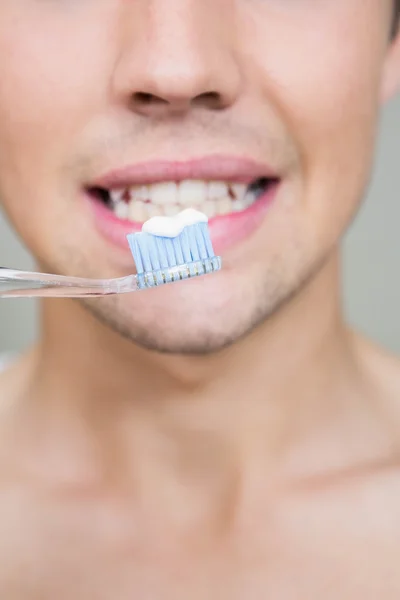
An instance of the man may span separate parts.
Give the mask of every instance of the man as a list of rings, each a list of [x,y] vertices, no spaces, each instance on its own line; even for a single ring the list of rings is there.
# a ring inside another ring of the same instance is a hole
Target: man
[[[188,205],[207,212],[216,252],[225,260],[221,273],[141,293],[85,301],[49,299],[42,304],[40,342],[6,371],[0,377],[1,414],[0,597],[9,600],[213,600],[397,600],[400,596],[400,454],[400,368],[397,360],[347,329],[340,307],[339,242],[362,199],[370,173],[380,106],[394,94],[400,79],[400,43],[394,24],[394,0],[279,1],[275,0],[90,0],[75,2],[3,0],[0,7],[1,84],[0,89],[0,197],[8,218],[45,271],[87,277],[119,277],[134,270],[124,235],[153,214],[173,214]]]

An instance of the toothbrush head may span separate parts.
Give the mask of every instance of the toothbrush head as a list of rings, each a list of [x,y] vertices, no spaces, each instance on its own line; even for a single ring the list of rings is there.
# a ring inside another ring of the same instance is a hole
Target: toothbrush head
[[[164,227],[144,227],[141,233],[128,234],[127,238],[137,269],[138,285],[140,289],[150,288],[211,273],[221,269],[221,258],[215,256],[208,228],[208,222],[203,221],[187,224],[181,221],[181,227],[176,227],[176,222],[168,218],[157,217],[147,222],[159,220],[155,223]]]

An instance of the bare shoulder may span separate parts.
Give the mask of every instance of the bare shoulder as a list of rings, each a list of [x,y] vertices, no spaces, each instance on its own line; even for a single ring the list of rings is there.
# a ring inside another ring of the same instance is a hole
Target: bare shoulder
[[[366,338],[359,334],[354,334],[354,341],[358,357],[363,368],[366,374],[376,385],[380,386],[388,392],[386,393],[394,392],[398,394],[400,391],[400,357],[382,347],[378,344]]]
[[[368,339],[358,334],[353,335],[356,358],[360,372],[362,376],[368,396],[374,398],[382,409],[391,420],[393,425],[398,424],[400,434],[400,357]]]

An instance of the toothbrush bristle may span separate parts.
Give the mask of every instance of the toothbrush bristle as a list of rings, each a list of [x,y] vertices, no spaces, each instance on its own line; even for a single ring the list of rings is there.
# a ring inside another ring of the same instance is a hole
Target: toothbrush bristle
[[[185,227],[179,235],[173,238],[157,236],[145,232],[127,235],[127,239],[137,268],[138,279],[140,287],[151,287],[164,284],[179,279],[184,279],[219,270],[221,266],[220,259],[215,256],[209,232],[207,223],[201,222]]]

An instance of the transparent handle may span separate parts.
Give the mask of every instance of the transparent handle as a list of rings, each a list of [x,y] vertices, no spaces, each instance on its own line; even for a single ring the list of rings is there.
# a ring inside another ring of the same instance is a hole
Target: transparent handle
[[[76,297],[93,297],[132,292],[139,290],[136,275],[132,275],[117,279],[88,279],[76,277],[60,276],[56,275],[13,270],[0,267],[0,297],[67,297],[71,298]]]
[[[222,263],[220,257],[213,257],[202,260],[142,273],[114,279],[89,279],[15,270],[0,267],[0,298],[5,297],[91,297],[128,293],[143,290],[212,273],[220,270]]]

